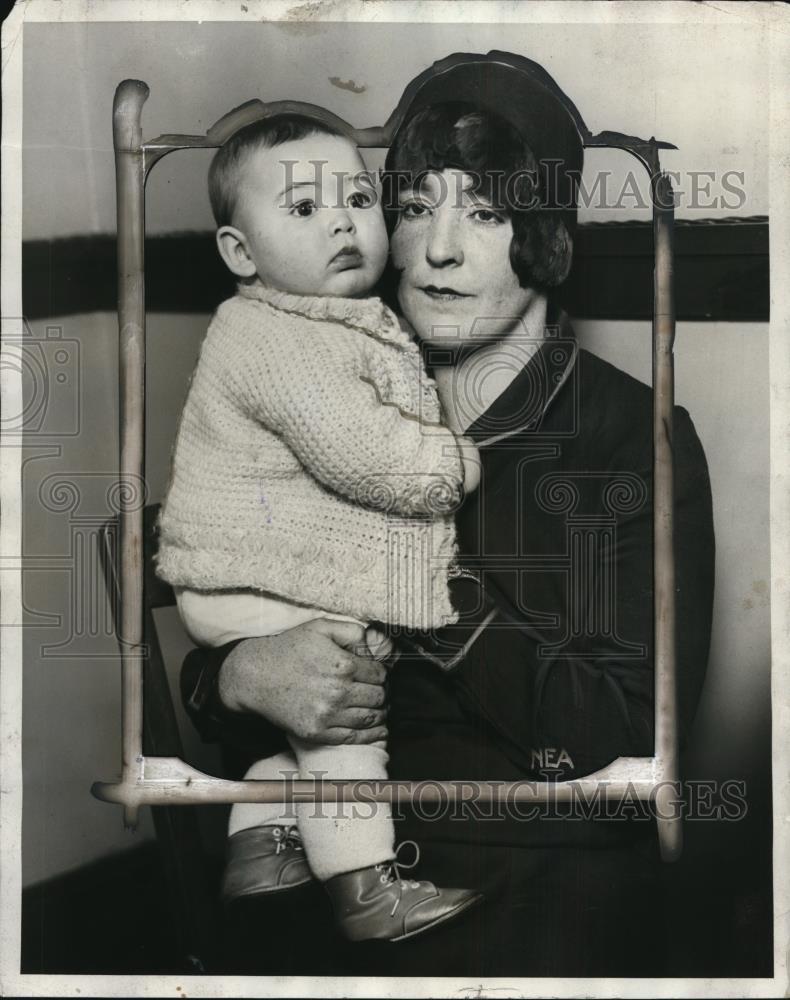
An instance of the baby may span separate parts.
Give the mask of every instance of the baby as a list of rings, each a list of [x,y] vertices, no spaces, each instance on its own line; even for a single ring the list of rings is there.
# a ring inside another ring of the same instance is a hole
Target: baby
[[[210,168],[209,187],[220,255],[239,281],[237,294],[219,307],[207,331],[179,426],[169,488],[161,516],[158,573],[175,587],[182,621],[196,643],[218,646],[235,639],[275,634],[318,617],[428,629],[456,620],[447,589],[455,554],[453,513],[464,493],[478,485],[475,446],[444,427],[435,386],[424,371],[417,346],[383,302],[369,296],[385,267],[389,245],[379,200],[354,143],[329,126],[301,115],[280,115],[243,127],[217,153]],[[235,804],[230,816],[228,864],[222,886],[225,899],[283,891],[319,878],[328,891],[340,927],[348,938],[397,940],[420,933],[479,902],[479,893],[400,878],[389,805],[364,806],[372,815],[355,816],[352,805],[318,816],[312,802],[294,807],[299,830],[281,804]],[[286,776],[387,780],[385,745],[317,746],[291,738],[292,751],[254,764],[246,778],[276,780]]]

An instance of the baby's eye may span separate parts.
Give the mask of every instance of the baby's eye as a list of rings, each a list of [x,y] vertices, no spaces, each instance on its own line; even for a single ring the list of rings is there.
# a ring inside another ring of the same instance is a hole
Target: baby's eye
[[[471,214],[473,218],[484,224],[502,224],[505,220],[504,215],[489,208],[483,207],[475,209]]]
[[[372,206],[373,202],[373,198],[371,194],[364,192],[356,192],[349,197],[349,205],[353,208],[367,208]]]
[[[295,204],[291,209],[291,213],[303,218],[307,218],[313,215],[316,210],[316,203],[311,199],[303,199]]]

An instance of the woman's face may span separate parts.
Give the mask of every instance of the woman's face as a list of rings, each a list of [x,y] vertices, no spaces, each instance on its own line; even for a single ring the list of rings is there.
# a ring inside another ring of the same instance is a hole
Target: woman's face
[[[400,276],[398,298],[403,314],[423,342],[449,349],[470,343],[484,344],[501,339],[516,326],[537,293],[531,288],[521,288],[509,261],[509,249],[513,233],[511,221],[470,189],[474,178],[460,171],[447,169],[440,173],[425,174],[418,188],[406,192],[400,197],[401,214],[391,240],[392,261]]]

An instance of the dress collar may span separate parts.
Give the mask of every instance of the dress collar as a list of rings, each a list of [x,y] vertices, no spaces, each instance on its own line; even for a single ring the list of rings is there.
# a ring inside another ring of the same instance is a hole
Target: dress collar
[[[485,447],[524,431],[537,429],[549,408],[571,374],[578,354],[578,345],[569,317],[554,303],[550,300],[545,323],[545,334],[539,348],[530,358],[519,373],[488,409],[465,431],[479,447]]]
[[[413,339],[402,329],[395,315],[378,297],[352,298],[298,295],[271,288],[257,279],[249,283],[240,282],[237,287],[237,294],[245,298],[260,301],[275,309],[318,321],[338,322],[361,331],[381,341],[395,344],[405,350],[415,352],[419,349]]]

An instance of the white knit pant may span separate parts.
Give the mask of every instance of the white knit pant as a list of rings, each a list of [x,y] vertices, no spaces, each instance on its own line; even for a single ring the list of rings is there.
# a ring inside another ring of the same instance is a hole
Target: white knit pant
[[[390,805],[385,803],[305,803],[287,804],[278,803],[235,803],[232,808],[229,823],[229,835],[254,826],[297,824],[310,868],[317,879],[325,881],[334,876],[390,860],[394,857],[395,838]],[[284,753],[255,762],[244,778],[263,780],[282,780],[287,778],[318,779],[359,779],[386,780],[388,755],[384,749],[372,746],[314,746],[294,739],[290,740],[294,754]]]
[[[394,857],[394,828],[389,804],[353,803],[344,804],[307,802],[294,805],[262,803],[237,803],[232,806],[229,823],[229,835],[256,826],[298,824],[308,862],[317,879],[324,881],[336,875],[387,861]],[[199,644],[216,647],[236,639],[277,634],[320,617],[365,624],[357,619],[295,604],[278,597],[250,591],[204,592],[175,587],[179,614],[190,636]],[[308,780],[355,779],[386,780],[388,756],[384,748],[372,746],[317,746],[291,738],[293,754],[283,753],[255,763],[246,774],[246,779],[277,780],[298,777]]]

